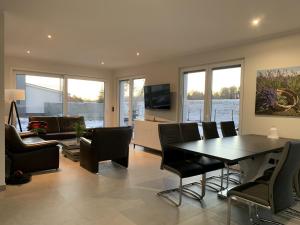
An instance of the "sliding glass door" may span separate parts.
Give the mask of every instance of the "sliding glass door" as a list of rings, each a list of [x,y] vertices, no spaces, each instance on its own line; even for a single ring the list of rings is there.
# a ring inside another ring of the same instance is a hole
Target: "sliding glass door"
[[[129,124],[130,106],[131,104],[130,99],[131,101],[130,94],[130,81],[128,80],[121,80],[119,84],[119,122],[120,126],[128,126]]]
[[[76,79],[72,79],[68,78],[67,81],[68,99],[67,97],[68,105],[68,115],[84,116],[85,120],[86,126],[90,128],[99,127],[104,127],[104,112],[105,114],[104,106],[104,102],[105,98],[104,93],[104,82],[99,81]]]
[[[144,88],[145,80],[144,78],[140,78],[138,79],[134,79],[120,80],[119,83],[119,124],[120,126],[124,126],[133,125],[133,121],[137,119],[144,119]]]
[[[236,126],[239,127],[240,103],[240,94],[241,72],[241,64],[236,64],[226,64],[202,67],[196,71],[195,68],[184,70],[182,74],[182,121],[187,122],[197,122],[201,128],[201,121],[215,121],[220,130],[220,121],[234,121]]]
[[[27,130],[29,116],[59,116],[63,115],[63,101],[64,97],[63,93],[63,78],[61,77],[38,76],[27,74],[17,74],[16,79],[16,88],[24,90],[25,94],[25,100],[17,101],[17,105],[20,117],[21,122],[22,130]]]

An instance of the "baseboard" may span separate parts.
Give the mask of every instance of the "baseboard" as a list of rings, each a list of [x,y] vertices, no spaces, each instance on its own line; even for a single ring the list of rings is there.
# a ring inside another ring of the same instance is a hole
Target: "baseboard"
[[[6,185],[1,185],[0,188],[0,192],[3,191],[7,190],[6,189]]]

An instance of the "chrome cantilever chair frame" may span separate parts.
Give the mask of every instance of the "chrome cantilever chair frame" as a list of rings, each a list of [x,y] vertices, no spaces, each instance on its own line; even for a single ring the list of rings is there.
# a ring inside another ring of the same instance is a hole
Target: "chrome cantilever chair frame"
[[[193,198],[193,199],[201,201],[205,195],[206,178],[206,174],[202,174],[202,179],[200,183],[199,182],[195,182],[183,185],[183,178],[180,178],[180,183],[178,188],[170,189],[157,193],[157,195],[166,199],[177,207],[181,205],[182,201],[182,195],[185,195]],[[198,193],[188,188],[189,187],[197,184],[201,184],[201,195]],[[178,202],[166,195],[173,192],[179,192],[179,198]]]

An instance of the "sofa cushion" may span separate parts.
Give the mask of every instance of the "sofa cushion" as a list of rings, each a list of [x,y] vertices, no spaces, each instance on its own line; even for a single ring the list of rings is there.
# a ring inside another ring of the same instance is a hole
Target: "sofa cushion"
[[[74,132],[75,130],[75,124],[78,123],[80,123],[85,129],[85,126],[84,117],[80,116],[75,116],[77,117],[59,117],[60,132]]]
[[[55,133],[60,132],[60,128],[59,124],[58,117],[46,116],[33,116],[29,117],[29,122],[34,121],[43,121],[47,123],[48,125],[47,129],[46,130],[47,133]]]

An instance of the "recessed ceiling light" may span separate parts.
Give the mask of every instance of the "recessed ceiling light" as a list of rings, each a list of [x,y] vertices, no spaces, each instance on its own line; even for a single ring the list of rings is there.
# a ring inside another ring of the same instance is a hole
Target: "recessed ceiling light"
[[[48,39],[52,39],[52,35],[48,34],[47,37]]]
[[[26,51],[28,55],[29,54],[32,52],[29,50]]]
[[[104,61],[101,61],[101,65],[104,65]]]
[[[140,53],[138,52],[135,54],[138,56],[140,56]]]
[[[260,24],[261,20],[260,18],[256,18],[251,21],[252,26],[258,26]]]

